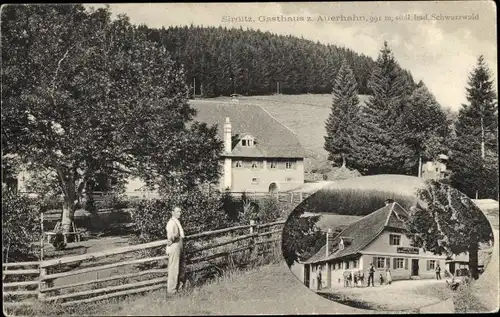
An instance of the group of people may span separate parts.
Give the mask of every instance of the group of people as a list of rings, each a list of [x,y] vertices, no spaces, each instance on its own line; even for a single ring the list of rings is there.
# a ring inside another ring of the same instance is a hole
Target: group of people
[[[385,276],[384,278],[383,273],[380,273],[379,281],[380,285],[384,285],[384,284],[388,285],[392,284],[392,276],[390,268],[389,267],[385,269]],[[371,286],[374,287],[374,279],[375,269],[372,263],[370,263],[369,273],[368,284],[367,286],[370,286],[370,282],[371,282]]]

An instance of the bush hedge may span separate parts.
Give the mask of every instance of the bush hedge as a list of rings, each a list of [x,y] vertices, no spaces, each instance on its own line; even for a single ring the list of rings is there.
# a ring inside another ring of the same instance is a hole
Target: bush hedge
[[[40,252],[39,248],[33,246],[33,242],[39,241],[41,236],[40,215],[42,206],[39,201],[6,189],[2,189],[2,256],[3,262],[29,261],[38,260]]]

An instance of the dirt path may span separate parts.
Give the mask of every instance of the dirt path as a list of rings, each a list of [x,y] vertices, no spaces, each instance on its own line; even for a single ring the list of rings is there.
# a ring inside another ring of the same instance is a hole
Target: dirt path
[[[377,310],[400,311],[415,311],[423,307],[435,304],[452,297],[452,293],[446,288],[445,280],[414,280],[408,281],[396,281],[389,285],[385,285],[372,287],[354,288],[344,288],[342,287],[336,288],[330,292],[330,298],[335,301],[342,302],[358,303],[359,307],[370,307]]]

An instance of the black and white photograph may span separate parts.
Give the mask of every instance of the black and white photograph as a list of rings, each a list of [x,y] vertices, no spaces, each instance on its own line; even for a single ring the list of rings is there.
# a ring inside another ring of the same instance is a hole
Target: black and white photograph
[[[359,177],[337,182],[316,192],[299,205],[290,216],[285,226],[283,234],[283,254],[293,274],[307,287],[321,296],[343,304],[358,308],[389,312],[395,311],[412,312],[438,312],[450,302],[451,298],[474,280],[479,279],[491,260],[494,242],[492,228],[487,218],[480,208],[484,206],[484,200],[474,201],[450,186],[437,181],[402,175],[378,175]]]
[[[498,64],[495,2],[479,1],[434,1],[310,2],[5,4],[1,6],[2,251],[3,311],[6,316],[79,316],[323,314],[446,313],[494,312],[499,310]]]

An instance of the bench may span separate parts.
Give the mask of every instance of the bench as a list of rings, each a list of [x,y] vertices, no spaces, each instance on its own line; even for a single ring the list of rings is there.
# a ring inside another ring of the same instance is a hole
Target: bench
[[[75,227],[74,222],[71,223],[72,230],[71,232],[63,233],[64,243],[67,244],[67,236],[70,235],[75,235],[75,242],[80,242],[81,240],[81,233],[77,231]],[[56,223],[56,225],[53,231],[49,231],[44,233],[47,237],[47,243],[50,243],[51,239],[57,234],[58,230],[61,226],[61,222],[60,221]]]

